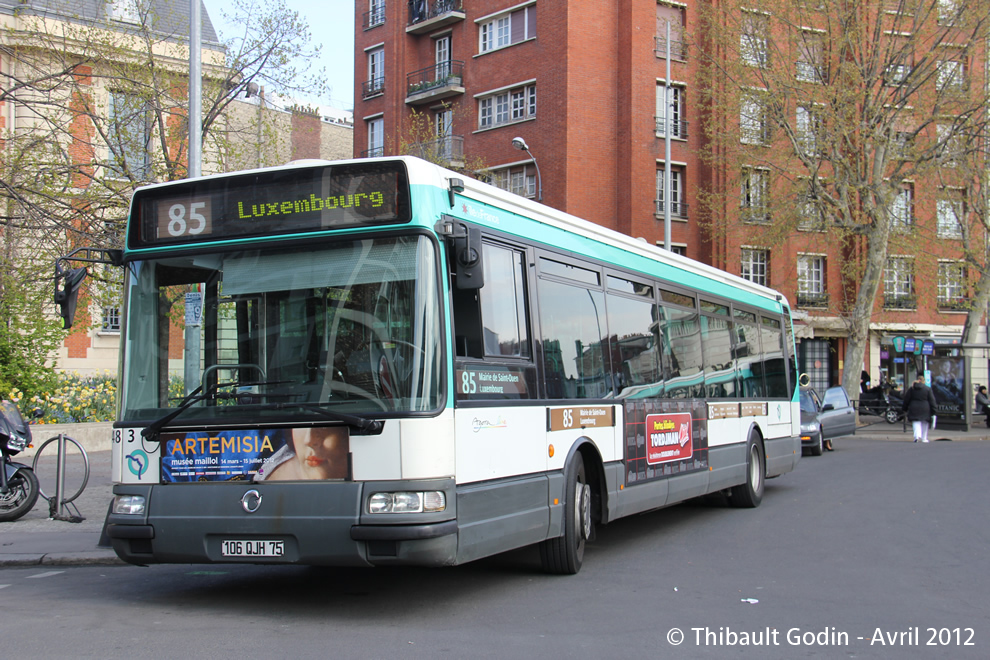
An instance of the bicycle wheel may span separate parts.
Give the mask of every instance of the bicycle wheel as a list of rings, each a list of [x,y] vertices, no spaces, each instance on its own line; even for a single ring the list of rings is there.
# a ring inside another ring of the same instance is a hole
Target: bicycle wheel
[[[65,492],[59,505],[71,502],[78,498],[86,488],[90,474],[90,468],[88,456],[84,448],[75,440],[65,435],[65,448],[66,454],[65,459],[66,493],[76,481],[69,482],[69,475],[75,471],[73,468],[78,468],[81,464],[83,474],[81,483],[75,493],[68,497]],[[39,460],[46,447],[53,442],[56,442],[56,453],[58,437],[52,437],[39,446],[35,454],[32,467],[40,483],[42,474],[54,481],[57,477],[57,452],[55,458],[45,461],[42,465],[43,472],[39,472]],[[39,488],[40,495],[51,502],[52,497]],[[78,449],[78,455],[69,449],[71,445]]]

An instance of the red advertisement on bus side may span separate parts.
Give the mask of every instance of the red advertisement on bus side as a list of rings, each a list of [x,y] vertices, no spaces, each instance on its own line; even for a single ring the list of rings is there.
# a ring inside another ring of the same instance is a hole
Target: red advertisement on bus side
[[[667,413],[665,414],[652,414],[646,416],[647,463],[651,465],[688,459],[693,455],[692,427],[691,413]]]

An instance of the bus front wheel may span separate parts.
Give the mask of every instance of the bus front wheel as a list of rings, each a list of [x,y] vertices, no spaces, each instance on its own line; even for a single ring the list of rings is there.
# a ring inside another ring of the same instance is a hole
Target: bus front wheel
[[[747,445],[746,479],[744,483],[731,488],[729,494],[729,502],[734,506],[740,508],[754,508],[760,505],[764,491],[765,462],[762,444],[759,437],[756,433],[751,433]]]
[[[564,517],[564,532],[562,536],[544,541],[540,545],[540,555],[543,571],[554,574],[576,574],[582,566],[586,542],[593,534],[592,503],[592,491],[587,479],[582,453],[576,452],[568,468],[565,488]]]

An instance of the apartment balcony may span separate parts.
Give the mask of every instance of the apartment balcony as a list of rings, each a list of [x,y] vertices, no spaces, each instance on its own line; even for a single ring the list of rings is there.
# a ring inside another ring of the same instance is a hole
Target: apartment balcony
[[[890,310],[913,310],[917,309],[917,300],[915,295],[898,294],[884,295],[884,308]]]
[[[798,291],[796,295],[797,306],[801,308],[827,308],[829,304],[829,294],[826,292],[802,292]]]
[[[688,204],[680,202],[672,202],[670,206],[670,211],[671,217],[684,220],[688,220]],[[655,216],[659,219],[663,219],[665,215],[665,205],[663,200],[655,200]]]
[[[655,117],[655,128],[657,137],[666,137],[665,131],[669,128],[671,138],[674,139],[686,140],[688,136],[688,122],[681,120],[668,120],[662,117]]]
[[[688,51],[688,44],[682,40],[670,39],[670,55],[672,60],[687,61]],[[667,41],[666,37],[658,36],[655,39],[655,51],[657,58],[666,59]]]
[[[443,63],[430,66],[407,75],[407,96],[404,103],[411,105],[416,105],[433,102],[454,96],[464,94],[463,79],[464,61],[451,60]]]
[[[423,159],[449,167],[464,167],[464,136],[451,135],[409,146],[409,154]]]
[[[465,19],[465,13],[463,9],[461,0],[409,0],[409,22],[406,29],[407,33],[416,35],[429,33],[451,24]]]
[[[383,94],[385,90],[385,81],[384,77],[380,77],[362,83],[362,99],[366,99]]]

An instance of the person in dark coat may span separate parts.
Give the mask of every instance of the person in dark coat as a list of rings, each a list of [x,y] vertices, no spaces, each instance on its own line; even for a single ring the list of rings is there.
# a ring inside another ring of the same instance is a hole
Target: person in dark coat
[[[914,442],[928,443],[928,431],[930,427],[932,417],[936,409],[936,402],[933,392],[925,383],[924,373],[919,373],[913,385],[907,389],[903,402],[903,409],[907,414],[907,419],[912,422],[914,435]]]
[[[988,397],[987,386],[979,385],[978,392],[975,398],[976,412],[986,415],[986,423],[988,428],[990,428],[990,397]]]

